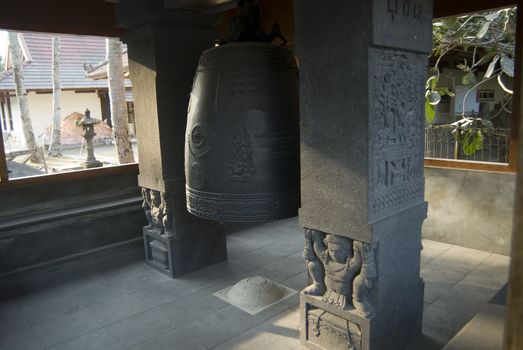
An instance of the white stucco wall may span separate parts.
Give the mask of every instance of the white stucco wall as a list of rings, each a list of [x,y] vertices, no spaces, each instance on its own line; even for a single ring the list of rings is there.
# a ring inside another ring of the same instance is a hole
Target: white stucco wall
[[[44,134],[46,128],[51,125],[53,113],[52,104],[52,93],[38,94],[34,92],[28,92],[28,101],[33,129],[38,141],[40,141],[39,137]],[[91,117],[101,119],[101,105],[100,100],[96,92],[88,93],[77,93],[73,91],[62,91],[61,107],[62,111],[62,119],[74,112],[84,113],[87,108],[91,111]],[[14,137],[20,140],[24,140],[18,104],[16,97],[11,97],[11,104],[14,127]]]
[[[456,120],[453,116],[458,116],[462,114],[464,98],[466,93],[470,87],[468,86],[461,85],[461,79],[464,73],[463,71],[456,69],[444,68],[440,76],[438,86],[445,86],[455,90],[456,96],[451,98],[450,109],[451,113],[447,115],[437,115],[434,123],[451,123]],[[505,95],[505,93],[500,86],[495,78],[481,84],[469,93],[465,102],[465,113],[475,112],[479,112],[479,102],[476,101],[476,94],[477,90],[494,90],[494,101],[489,101],[490,110],[494,110],[494,105],[500,103]],[[506,77],[504,81],[510,89],[512,83]],[[478,81],[482,79],[482,75],[478,76]],[[434,73],[430,72],[428,73],[432,75]]]

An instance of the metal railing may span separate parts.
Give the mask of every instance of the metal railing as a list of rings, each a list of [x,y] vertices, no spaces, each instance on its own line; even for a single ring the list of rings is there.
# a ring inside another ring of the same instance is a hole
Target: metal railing
[[[480,130],[484,136],[482,148],[470,155],[466,155],[463,150],[463,146],[456,136],[456,127],[449,125],[430,125],[425,128],[425,158],[453,159],[473,161],[493,162],[500,163],[508,163],[508,154],[510,138],[510,129],[506,128],[472,128],[476,131]]]

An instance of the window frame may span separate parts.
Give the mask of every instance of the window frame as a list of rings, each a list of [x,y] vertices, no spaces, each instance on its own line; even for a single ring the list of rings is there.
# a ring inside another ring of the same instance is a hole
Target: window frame
[[[425,158],[424,163],[425,167],[438,168],[444,168],[488,172],[492,172],[516,174],[518,169],[519,127],[521,120],[521,104],[516,100],[521,100],[522,90],[522,74],[523,69],[522,64],[523,54],[516,54],[515,61],[514,92],[514,100],[512,114],[511,130],[508,154],[508,163],[499,164],[497,163],[473,161],[446,159]],[[456,3],[434,0],[434,14],[433,19],[445,17],[456,16],[474,12],[485,11],[491,9],[513,6],[517,6],[517,17],[515,51],[517,53],[523,53],[522,38],[523,13],[520,6],[517,1],[512,0],[482,1],[461,1]]]
[[[65,34],[86,35],[106,37],[122,37],[123,30],[116,25],[116,3],[103,0],[86,1],[82,0],[71,0],[67,1],[68,8],[75,8],[74,13],[81,14],[76,16],[65,16],[64,4],[61,0],[46,3],[46,14],[51,14],[52,20],[38,11],[27,11],[27,8],[41,8],[41,3],[37,0],[27,0],[23,3],[14,1],[4,4],[3,9],[0,13],[0,28],[7,30],[19,31],[50,32]],[[3,132],[0,132],[0,189],[10,188],[32,184],[47,184],[53,182],[60,182],[70,179],[81,179],[87,176],[103,176],[111,174],[134,173],[138,175],[138,163],[122,164],[113,166],[80,170],[68,172],[32,176],[13,179],[9,179],[4,145]],[[91,20],[96,17],[96,21]]]

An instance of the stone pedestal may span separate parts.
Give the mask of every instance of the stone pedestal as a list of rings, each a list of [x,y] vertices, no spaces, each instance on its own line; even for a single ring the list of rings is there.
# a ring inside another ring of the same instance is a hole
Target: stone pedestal
[[[200,55],[206,49],[212,47],[217,35],[214,29],[215,17],[191,11],[165,9],[162,0],[130,0],[118,2],[117,10],[118,21],[126,30],[123,39],[128,47],[129,66],[135,107],[139,160],[139,185],[143,188],[144,206],[150,224],[144,228],[144,241],[148,263],[162,272],[174,277],[226,259],[226,249],[224,231],[221,224],[197,218],[187,212],[185,198],[184,155],[184,145],[188,103],[194,76]]]
[[[344,340],[347,335],[335,335],[344,346],[339,349],[402,349],[421,332],[423,305],[423,282],[420,277],[421,228],[427,209],[424,199],[423,159],[424,115],[424,84],[427,72],[427,57],[431,49],[432,0],[403,1],[380,0],[366,3],[346,1],[317,5],[305,2],[295,2],[295,45],[300,67],[301,155],[301,195],[300,224],[305,227],[306,243],[304,254],[313,283],[302,292],[302,332],[315,328],[311,323],[317,313],[329,324],[347,323],[361,338],[361,344],[354,347]],[[302,341],[309,347],[332,348],[317,337],[302,333]]]

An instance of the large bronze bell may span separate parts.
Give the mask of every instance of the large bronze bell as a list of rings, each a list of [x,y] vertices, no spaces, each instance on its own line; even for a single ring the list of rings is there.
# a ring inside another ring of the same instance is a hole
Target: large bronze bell
[[[243,43],[232,43],[207,50],[201,55],[194,82],[189,105],[185,151],[186,194],[188,212],[203,218],[227,222],[248,222],[272,220],[295,216],[300,203],[299,164],[299,106],[297,65],[292,52],[286,48],[264,43],[247,42]]]

